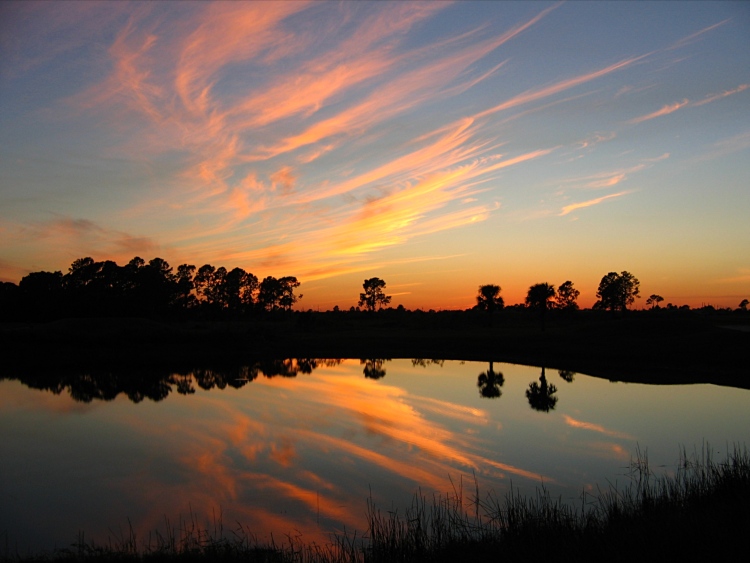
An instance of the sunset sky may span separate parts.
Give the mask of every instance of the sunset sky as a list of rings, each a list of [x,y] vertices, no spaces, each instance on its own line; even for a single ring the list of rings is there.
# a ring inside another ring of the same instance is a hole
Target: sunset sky
[[[182,263],[243,268],[260,277],[294,275],[302,282],[299,309],[355,306],[364,278],[383,277],[395,307],[449,309],[471,307],[480,284],[499,283],[507,304],[521,302],[532,283],[574,281],[582,306],[592,306],[599,281],[606,272],[628,270],[640,279],[643,298],[655,292],[674,304],[732,306],[750,296],[750,3],[740,2],[270,2],[4,2],[0,4],[0,280],[16,282],[33,270],[66,270],[74,259],[86,256],[125,263],[135,256],[164,258],[174,267]]]

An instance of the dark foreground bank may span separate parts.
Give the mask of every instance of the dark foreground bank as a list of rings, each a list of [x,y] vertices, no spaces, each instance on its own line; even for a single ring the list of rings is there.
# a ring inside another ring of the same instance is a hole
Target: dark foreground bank
[[[684,453],[675,475],[656,478],[643,455],[631,463],[631,483],[622,491],[611,486],[595,495],[583,495],[580,507],[571,507],[551,498],[542,488],[533,499],[511,493],[501,500],[489,495],[481,499],[478,490],[458,486],[452,493],[430,499],[417,495],[410,510],[401,515],[367,504],[369,528],[364,535],[338,534],[326,545],[308,545],[291,536],[280,538],[278,545],[261,545],[241,526],[226,532],[220,523],[211,530],[200,529],[193,523],[182,523],[179,528],[137,539],[134,535],[112,539],[103,546],[86,542],[83,535],[70,548],[47,554],[19,554],[6,544],[2,561],[215,561],[342,563],[346,562],[479,561],[665,561],[734,560],[746,549],[746,535],[750,527],[750,457],[745,449],[736,448],[724,461],[715,462],[707,450],[688,458]]]
[[[384,311],[377,313],[298,313],[261,316],[239,321],[183,321],[130,318],[97,318],[66,319],[45,323],[8,323],[0,326],[0,344],[5,364],[0,369],[10,376],[52,368],[73,370],[112,366],[184,368],[232,363],[242,365],[249,360],[291,358],[426,358],[508,362],[568,370],[619,381],[662,384],[679,383],[713,383],[750,389],[750,364],[746,355],[750,347],[749,317],[714,317],[691,312],[680,314],[654,314],[650,312],[631,312],[618,318],[600,311],[582,311],[575,315],[547,318],[544,329],[533,315],[508,312],[491,316],[478,312],[420,312]]]

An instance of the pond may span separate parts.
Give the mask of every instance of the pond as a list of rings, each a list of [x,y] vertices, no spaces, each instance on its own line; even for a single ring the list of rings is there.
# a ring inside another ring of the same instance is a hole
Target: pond
[[[86,540],[102,543],[135,532],[137,539],[190,522],[209,528],[221,523],[227,531],[240,527],[261,541],[282,541],[287,534],[306,542],[326,542],[331,531],[365,531],[368,498],[383,510],[403,510],[417,492],[429,497],[458,490],[501,498],[512,488],[532,496],[539,486],[579,506],[583,490],[594,494],[612,484],[626,485],[630,460],[640,449],[657,472],[674,470],[683,446],[689,455],[708,446],[718,460],[736,444],[744,447],[750,437],[750,390],[708,385],[650,385],[615,383],[581,374],[512,364],[425,360],[290,360],[256,363],[249,366],[176,372],[40,374],[0,379],[0,543],[21,554],[71,546],[83,531]]]

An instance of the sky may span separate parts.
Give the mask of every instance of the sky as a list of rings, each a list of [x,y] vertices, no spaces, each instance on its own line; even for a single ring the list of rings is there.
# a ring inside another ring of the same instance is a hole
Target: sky
[[[743,2],[100,2],[11,2],[0,3],[0,280],[16,283],[31,271],[66,271],[73,260],[86,256],[125,264],[134,256],[163,258],[170,263],[240,267],[258,276],[296,276],[301,283],[299,309],[325,310],[356,305],[364,278],[381,277],[394,306],[440,310],[472,307],[480,284],[500,284],[506,304],[522,303],[530,284],[571,280],[580,291],[579,305],[592,306],[599,281],[607,272],[628,270],[641,281],[640,308],[653,293],[676,305],[736,307],[750,291],[750,5]]]

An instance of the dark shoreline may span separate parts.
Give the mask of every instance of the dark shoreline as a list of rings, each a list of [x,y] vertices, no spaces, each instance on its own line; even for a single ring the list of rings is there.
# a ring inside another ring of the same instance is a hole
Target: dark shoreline
[[[374,315],[341,313],[302,313],[233,321],[161,321],[145,319],[67,319],[43,323],[6,323],[0,326],[5,371],[16,373],[54,368],[72,370],[113,365],[120,367],[156,367],[240,364],[251,360],[290,358],[419,358],[505,362],[568,370],[614,381],[660,384],[708,383],[750,389],[750,367],[746,356],[750,346],[750,332],[725,327],[733,323],[740,329],[750,319],[716,318],[697,316],[662,316],[637,313],[618,318],[582,312],[575,316],[549,319],[543,332],[536,318],[503,313],[492,318],[465,312],[424,313],[383,312]]]

